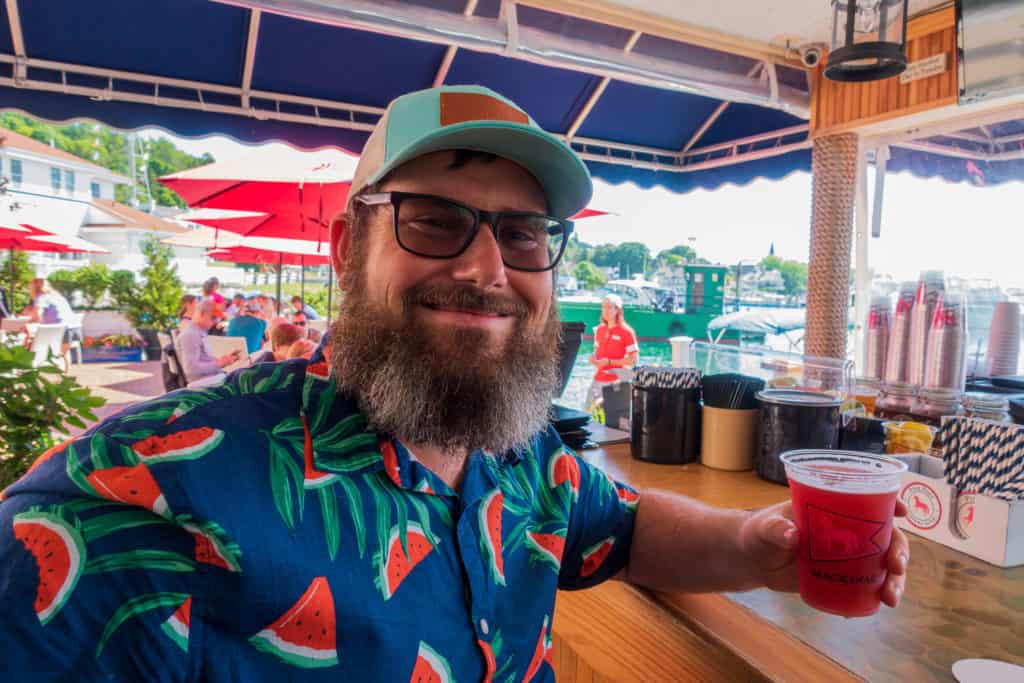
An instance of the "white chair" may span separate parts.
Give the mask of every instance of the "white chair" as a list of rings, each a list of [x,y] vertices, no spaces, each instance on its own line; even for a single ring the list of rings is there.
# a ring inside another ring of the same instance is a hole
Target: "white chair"
[[[49,325],[39,324],[32,342],[31,350],[34,356],[33,361],[33,367],[39,367],[49,362],[55,363],[62,358],[62,344],[65,327],[63,324],[53,324]],[[52,353],[52,361],[50,356]]]
[[[82,350],[81,341],[76,338],[72,338],[69,342],[69,354],[70,362],[80,364],[83,362],[82,357]]]

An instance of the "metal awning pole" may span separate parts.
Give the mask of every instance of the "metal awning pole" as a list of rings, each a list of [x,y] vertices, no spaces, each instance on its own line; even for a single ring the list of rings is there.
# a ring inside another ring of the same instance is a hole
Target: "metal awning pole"
[[[327,294],[327,316],[328,326],[331,323],[333,311],[332,301],[332,297],[334,286],[334,282],[333,263],[328,263],[328,274],[327,285],[328,289]]]
[[[283,268],[283,252],[279,252],[279,260],[277,270],[276,296],[277,304],[277,314],[281,315],[281,307],[282,285],[281,281]]]
[[[304,255],[300,255],[300,298],[302,301],[303,305],[305,305],[305,296],[304,292],[305,288],[305,272]]]
[[[855,212],[855,282],[854,335],[853,341],[855,369],[859,371],[865,367],[864,362],[866,319],[870,304],[872,287],[872,278],[869,265],[869,243],[870,239],[869,226],[870,220],[867,181],[867,151],[862,142],[858,155],[856,177]]]

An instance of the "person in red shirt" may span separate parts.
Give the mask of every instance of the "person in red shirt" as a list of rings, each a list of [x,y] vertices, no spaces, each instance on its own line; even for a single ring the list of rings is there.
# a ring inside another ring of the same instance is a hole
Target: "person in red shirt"
[[[602,305],[601,324],[595,328],[595,350],[588,361],[597,368],[588,393],[587,402],[588,409],[592,409],[602,397],[603,386],[630,379],[631,374],[630,370],[637,362],[639,350],[637,337],[633,329],[625,322],[623,305],[620,297],[614,294],[609,294],[604,297]]]

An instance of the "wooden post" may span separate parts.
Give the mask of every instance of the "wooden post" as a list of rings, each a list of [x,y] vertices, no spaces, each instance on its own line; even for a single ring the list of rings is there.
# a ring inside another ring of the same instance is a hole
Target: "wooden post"
[[[854,133],[815,138],[812,157],[813,197],[808,283],[805,352],[809,355],[845,359],[846,355],[849,293],[850,263],[857,164],[858,138]]]

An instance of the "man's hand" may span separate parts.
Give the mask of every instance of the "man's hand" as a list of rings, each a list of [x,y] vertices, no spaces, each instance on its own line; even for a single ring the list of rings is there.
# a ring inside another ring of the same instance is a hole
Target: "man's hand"
[[[747,564],[755,574],[760,572],[760,583],[773,590],[788,592],[798,592],[798,577],[796,567],[796,552],[799,541],[799,532],[792,518],[792,502],[786,502],[760,510],[745,520],[740,529],[740,548],[748,560]],[[886,559],[888,574],[881,595],[882,602],[890,607],[896,607],[899,603],[904,589],[906,568],[909,560],[909,546],[906,536],[898,529],[893,529],[892,541]],[[906,507],[901,501],[897,501],[895,514],[898,518],[906,515]]]
[[[222,368],[232,364],[238,360],[242,354],[241,350],[237,349],[230,353],[220,357],[217,360],[218,365]]]

